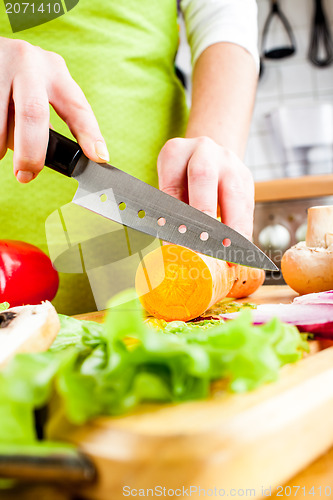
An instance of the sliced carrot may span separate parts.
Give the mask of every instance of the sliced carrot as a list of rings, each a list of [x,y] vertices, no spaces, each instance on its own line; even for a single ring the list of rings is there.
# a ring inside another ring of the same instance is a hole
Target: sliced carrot
[[[255,292],[263,283],[265,279],[265,271],[261,269],[252,268],[240,265],[237,265],[235,268],[236,276],[235,281],[233,286],[227,295],[229,297],[236,298],[243,298],[248,296]]]
[[[156,317],[168,321],[177,320],[188,321],[201,315],[210,307],[225,297],[233,285],[235,278],[235,266],[229,266],[227,262],[208,257],[181,246],[169,244],[161,246],[145,256],[139,266],[136,275],[136,289],[143,307],[151,314]]]

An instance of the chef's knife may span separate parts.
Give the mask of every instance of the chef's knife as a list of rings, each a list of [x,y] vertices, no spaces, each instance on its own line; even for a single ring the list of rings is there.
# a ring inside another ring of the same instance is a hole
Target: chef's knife
[[[258,248],[241,234],[215,219],[130,175],[108,164],[100,164],[90,160],[86,157],[78,144],[50,129],[50,135],[45,165],[58,172],[77,180],[79,185],[73,200],[74,203],[114,221],[162,240],[187,247],[195,251],[223,260],[251,267],[273,270],[278,269],[272,261]]]

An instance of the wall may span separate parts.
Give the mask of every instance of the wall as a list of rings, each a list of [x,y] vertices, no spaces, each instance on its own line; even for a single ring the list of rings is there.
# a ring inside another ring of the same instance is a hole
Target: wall
[[[307,57],[310,38],[310,31],[315,0],[279,0],[281,9],[289,21],[296,39],[297,48],[296,53],[288,58],[281,59],[276,61],[265,59],[263,75],[259,82],[254,113],[245,160],[257,181],[289,176],[301,175],[300,165],[288,164],[287,170],[281,155],[282,151],[276,146],[266,115],[284,106],[293,109],[323,103],[333,104],[333,65],[326,68],[318,68],[311,64]],[[188,101],[190,105],[191,79],[190,51],[187,44],[184,25],[181,19],[180,24],[181,41],[180,48],[177,58],[177,64],[182,70],[185,75],[188,87]],[[330,154],[323,157],[323,151],[311,151],[318,154],[316,159],[314,155],[306,173],[315,174],[329,173],[333,171],[333,146],[330,145]],[[267,41],[270,48],[281,43],[285,45],[288,40],[279,22],[271,23],[270,35]],[[261,46],[261,37],[264,24],[270,9],[270,0],[257,0],[258,6],[259,43]],[[325,11],[329,18],[333,36],[333,0],[322,0]],[[333,138],[333,111],[330,109],[329,124],[325,123],[326,135]],[[313,120],[308,120],[308,135],[322,135]],[[306,156],[307,150],[295,152]]]
[[[314,4],[314,0],[280,0],[280,6],[290,23],[296,39],[297,48],[296,53],[288,58],[273,60],[264,59],[264,69],[262,77],[259,82],[254,113],[245,161],[252,170],[255,180],[264,180],[285,176],[286,172],[277,149],[273,141],[273,137],[266,116],[278,108],[285,107],[293,109],[320,103],[333,103],[333,65],[326,68],[319,68],[313,65],[307,58]],[[280,44],[286,45],[288,41],[281,26],[278,22],[273,22],[268,40],[267,49]],[[262,30],[270,8],[270,0],[258,0],[259,43],[261,44]],[[326,158],[322,162],[319,158],[313,160],[309,173],[327,173],[332,171],[332,158],[328,163]],[[323,5],[328,16],[333,34],[333,0],[323,0]],[[316,127],[315,123],[307,123],[310,134],[317,132],[310,127]],[[297,170],[293,173],[289,171],[290,175],[297,175]],[[333,116],[329,125],[333,127]]]

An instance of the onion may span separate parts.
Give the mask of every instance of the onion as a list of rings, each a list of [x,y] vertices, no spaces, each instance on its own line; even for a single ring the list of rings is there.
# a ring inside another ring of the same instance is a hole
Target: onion
[[[333,290],[330,291],[310,294],[294,299],[293,303],[289,304],[266,304],[260,305],[255,309],[251,311],[254,324],[262,324],[267,322],[276,317],[282,321],[296,326],[302,332],[306,332],[315,334],[321,337],[333,338]],[[220,317],[224,319],[231,319],[236,317],[240,313],[230,313],[228,314],[221,314]]]
[[[316,293],[307,294],[303,296],[296,297],[293,301],[293,303],[302,304],[331,304],[333,308],[333,290],[328,290],[330,291],[327,291]]]

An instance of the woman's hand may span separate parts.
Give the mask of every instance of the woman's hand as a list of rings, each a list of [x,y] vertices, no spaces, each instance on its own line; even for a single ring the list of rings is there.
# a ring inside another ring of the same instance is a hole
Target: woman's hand
[[[206,136],[196,138],[175,138],[168,141],[161,150],[157,163],[159,179],[159,186],[161,190],[173,196],[214,217],[220,212],[222,221],[251,240],[253,227],[254,195],[254,184],[251,172],[233,152],[219,145]]]
[[[25,183],[33,179],[42,169],[44,165],[49,135],[49,103],[67,124],[87,156],[94,161],[108,161],[108,151],[93,112],[82,91],[72,78],[62,57],[57,54],[43,50],[24,41],[0,38],[0,160],[5,155],[8,148],[14,149],[14,173],[19,181]]]

